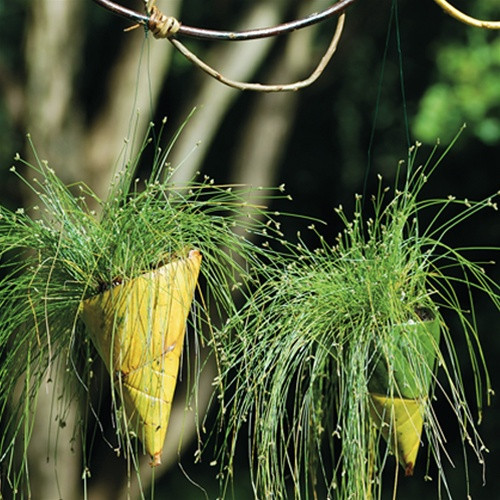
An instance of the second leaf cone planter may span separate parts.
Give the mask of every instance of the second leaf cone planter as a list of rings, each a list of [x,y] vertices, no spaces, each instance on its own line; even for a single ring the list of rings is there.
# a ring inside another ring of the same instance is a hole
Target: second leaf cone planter
[[[116,391],[122,396],[128,429],[135,432],[152,458],[152,466],[161,463],[161,455],[166,435],[179,367],[179,360],[183,346],[187,319],[193,298],[201,264],[201,253],[192,249],[187,257],[176,259],[157,269],[113,287],[83,302],[82,316],[95,346],[114,380]]]
[[[373,420],[386,440],[390,442],[393,449],[405,470],[405,475],[412,475],[421,440],[425,408],[429,393],[435,364],[437,357],[440,334],[439,319],[426,310],[422,310],[418,312],[422,319],[418,321],[413,321],[394,327],[389,335],[389,342],[380,355],[373,369],[369,383],[370,403],[370,412]]]

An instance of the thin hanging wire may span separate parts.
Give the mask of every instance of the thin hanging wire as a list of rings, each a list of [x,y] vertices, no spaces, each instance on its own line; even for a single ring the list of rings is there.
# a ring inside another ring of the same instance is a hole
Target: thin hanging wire
[[[393,0],[394,16],[394,20],[396,40],[398,57],[399,77],[402,101],[406,139],[408,151],[411,146],[411,139],[408,115],[407,101],[405,88],[405,84],[403,63],[402,48],[400,26],[400,22],[398,4],[397,0]]]
[[[370,135],[367,151],[367,161],[363,183],[363,199],[367,198],[366,197],[368,180],[372,166],[372,156],[376,130],[380,108],[382,90],[385,73],[387,58],[394,18],[394,6],[392,5],[391,7],[388,24],[383,55],[377,88],[377,94],[375,102],[375,106],[372,125]]]
[[[372,156],[378,119],[380,108],[382,91],[387,59],[391,36],[393,29],[395,33],[396,46],[398,57],[398,67],[399,81],[402,103],[405,139],[408,151],[410,151],[411,144],[411,137],[408,113],[408,106],[405,87],[402,46],[400,28],[400,20],[397,0],[392,0],[384,50],[379,78],[372,126],[367,151],[367,163],[363,183],[363,195],[366,196],[369,176],[372,168]],[[410,161],[407,166],[410,168]]]

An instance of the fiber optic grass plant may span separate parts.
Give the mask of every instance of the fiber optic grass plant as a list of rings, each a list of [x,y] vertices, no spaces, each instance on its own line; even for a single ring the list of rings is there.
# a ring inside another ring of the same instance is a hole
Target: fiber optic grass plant
[[[137,454],[148,452],[156,465],[160,459],[187,321],[198,335],[207,335],[212,323],[235,313],[232,292],[235,288],[246,289],[253,268],[264,253],[246,237],[252,233],[260,233],[269,219],[263,207],[249,206],[247,191],[234,186],[216,186],[211,179],[194,180],[187,186],[175,186],[169,181],[172,171],[166,162],[166,152],[156,149],[150,177],[143,181],[135,178],[139,157],[131,161],[117,174],[106,200],[99,199],[87,186],[80,184],[66,186],[46,162],[37,157],[33,165],[18,159],[23,171],[13,166],[11,170],[28,187],[36,201],[34,207],[12,211],[0,205],[0,415],[3,432],[0,437],[0,462],[16,491],[27,470],[26,450],[30,441],[38,391],[42,384],[49,384],[58,362],[69,375],[64,399],[55,402],[54,415],[63,421],[69,400],[78,394],[88,406],[87,388],[92,383],[97,349],[109,371],[109,381],[112,385],[117,437],[113,446],[137,468]],[[263,190],[260,195],[263,200],[277,194]],[[92,411],[84,406],[82,421]],[[141,151],[155,146],[146,140]],[[21,463],[16,462],[16,449],[21,451]],[[89,207],[89,201],[98,208],[99,215]],[[201,285],[196,286],[198,271],[202,277]]]
[[[262,270],[262,284],[250,301],[229,321],[226,331],[217,339],[221,358],[226,366],[224,387],[232,393],[222,411],[220,462],[222,491],[230,487],[234,457],[242,441],[248,442],[254,492],[257,498],[381,498],[384,469],[394,455],[407,475],[412,475],[417,457],[429,468],[429,456],[433,456],[438,469],[437,496],[451,496],[445,473],[447,460],[446,435],[450,422],[440,422],[431,402],[437,398],[450,403],[464,444],[464,458],[470,450],[483,464],[485,448],[476,429],[484,399],[489,402],[491,387],[479,341],[474,308],[474,296],[482,292],[500,309],[499,285],[489,278],[481,265],[468,259],[467,254],[474,248],[452,248],[446,244],[446,235],[481,210],[498,209],[493,197],[478,202],[454,199],[418,199],[423,187],[448,150],[437,159],[437,148],[423,166],[415,164],[418,146],[410,150],[408,165],[400,164],[394,190],[383,187],[382,177],[371,203],[357,195],[352,219],[339,207],[336,211],[345,227],[332,245],[318,234],[319,247],[313,250],[302,243],[288,246],[289,257],[286,266],[283,260]],[[473,367],[477,410],[469,409],[460,368],[468,361]],[[458,359],[454,344],[462,336],[469,348],[470,360]],[[449,328],[443,316],[455,315],[461,328]],[[391,478],[394,497],[398,487],[398,474]],[[431,221],[422,227],[424,213]],[[427,439],[421,441],[422,428]]]

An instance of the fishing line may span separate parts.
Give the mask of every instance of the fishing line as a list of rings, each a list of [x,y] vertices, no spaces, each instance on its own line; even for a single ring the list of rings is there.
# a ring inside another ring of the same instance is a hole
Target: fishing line
[[[150,122],[153,122],[155,112],[155,108],[153,100],[153,86],[151,72],[152,63],[151,62],[151,44],[152,38],[148,30],[145,30],[145,39],[144,43],[146,44],[146,72],[147,84],[150,112]],[[159,145],[158,143],[160,138],[157,135],[154,127],[151,127],[150,133],[156,150]]]
[[[394,20],[396,39],[398,58],[399,77],[402,101],[404,123],[407,146],[408,151],[411,146],[411,139],[410,135],[406,96],[403,63],[402,49],[400,27],[400,20],[397,0],[393,0],[394,12]]]
[[[392,0],[387,29],[384,49],[379,76],[372,124],[367,151],[367,160],[363,184],[363,197],[366,198],[368,181],[372,169],[373,159],[373,151],[377,126],[381,104],[388,54],[393,28],[395,32],[396,45],[398,56],[398,67],[400,88],[402,100],[404,128],[407,148],[411,147],[411,144],[405,87],[403,65],[403,59],[401,39],[399,13],[397,0]]]
[[[135,88],[127,136],[131,137],[132,131],[136,132],[138,127],[137,105],[139,98],[140,83],[144,61],[146,59],[146,76],[148,84],[150,107],[150,121],[153,117],[152,89],[151,85],[150,62],[150,44],[146,32],[139,55],[136,76]],[[133,159],[131,155],[129,159]],[[126,154],[125,158],[127,158]]]
[[[394,15],[394,5],[392,5],[389,18],[388,27],[386,35],[385,46],[382,60],[377,89],[377,94],[375,102],[375,108],[373,116],[373,119],[369,142],[367,150],[367,161],[363,185],[363,198],[366,197],[368,178],[371,171],[372,163],[372,156],[376,127],[380,106],[382,90],[388,51],[391,34]]]

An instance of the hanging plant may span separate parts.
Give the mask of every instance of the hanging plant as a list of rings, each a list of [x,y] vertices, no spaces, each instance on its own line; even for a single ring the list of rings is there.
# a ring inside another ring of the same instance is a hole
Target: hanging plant
[[[21,449],[24,465],[36,406],[36,396],[42,384],[49,384],[56,364],[62,365],[69,378],[63,406],[77,393],[86,392],[94,377],[96,350],[107,368],[112,391],[116,437],[113,447],[136,463],[137,453],[150,454],[153,466],[160,462],[183,347],[186,323],[203,336],[204,328],[235,313],[232,292],[236,287],[244,291],[251,283],[251,272],[264,252],[247,239],[247,235],[271,230],[265,208],[248,204],[249,192],[230,186],[216,186],[211,179],[194,180],[187,186],[174,186],[171,181],[172,170],[166,162],[167,152],[156,149],[150,176],[143,182],[135,177],[140,156],[127,164],[115,177],[107,199],[102,201],[87,186],[80,184],[66,186],[46,162],[37,158],[34,165],[18,160],[24,170],[11,169],[28,188],[37,202],[28,210],[20,209],[14,212],[0,205],[0,388],[0,415],[4,430],[0,439],[0,457],[15,490],[26,469],[15,460],[15,451]],[[259,196],[263,199],[272,193],[261,190]],[[147,140],[140,151],[154,146]]]
[[[392,196],[379,177],[379,187],[370,204],[357,195],[352,220],[341,207],[336,210],[345,227],[333,245],[320,235],[320,247],[312,251],[304,244],[288,245],[289,261],[262,269],[262,284],[253,297],[231,320],[226,329],[217,339],[221,359],[226,361],[224,389],[231,391],[231,404],[221,416],[225,433],[221,440],[221,487],[224,492],[232,479],[232,469],[240,432],[248,437],[254,494],[259,498],[381,498],[383,473],[390,455],[396,455],[406,475],[412,475],[423,446],[422,431],[426,436],[427,446],[437,462],[440,486],[449,494],[442,455],[446,440],[431,403],[434,397],[448,401],[456,415],[456,423],[463,438],[483,464],[484,447],[475,427],[485,396],[488,402],[492,390],[479,343],[472,296],[481,291],[500,309],[500,286],[489,278],[482,267],[467,258],[466,253],[473,248],[452,248],[445,243],[446,234],[483,209],[498,208],[492,197],[476,202],[451,198],[443,200],[419,200],[419,195],[446,152],[432,164],[435,151],[424,166],[416,166],[417,147],[410,150],[406,176],[401,164]],[[461,334],[469,347],[470,361],[474,371],[478,416],[468,406],[455,344]],[[465,287],[469,292],[467,301],[459,300],[458,287]],[[428,226],[422,227],[423,215],[434,213]],[[448,216],[447,208],[459,211]],[[397,473],[393,488],[397,492]]]

